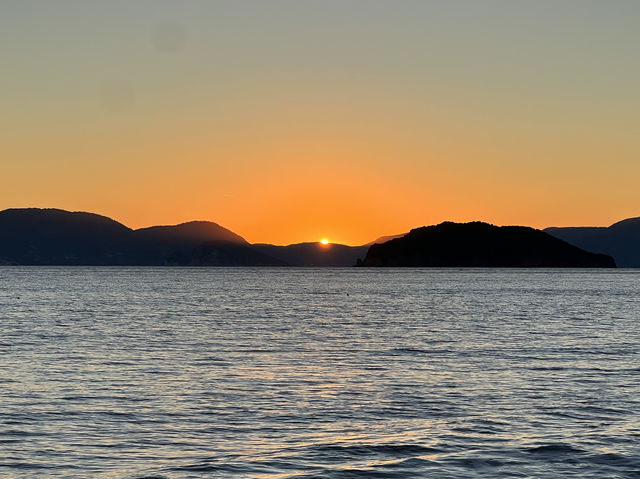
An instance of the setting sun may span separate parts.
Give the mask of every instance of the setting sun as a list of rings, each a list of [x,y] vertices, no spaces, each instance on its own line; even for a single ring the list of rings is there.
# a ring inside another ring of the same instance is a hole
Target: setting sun
[[[320,240],[320,243],[323,245],[328,245],[329,241],[325,238],[324,238]]]

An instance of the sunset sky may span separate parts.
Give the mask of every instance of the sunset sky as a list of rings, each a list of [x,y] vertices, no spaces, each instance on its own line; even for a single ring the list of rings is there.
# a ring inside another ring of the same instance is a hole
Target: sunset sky
[[[0,207],[52,207],[101,213],[132,227],[177,223],[194,219],[215,221],[252,241],[284,244],[321,239],[356,244],[445,220],[548,226],[605,225],[640,212],[640,2],[603,0],[504,1],[406,0],[177,1],[3,0],[0,7]]]

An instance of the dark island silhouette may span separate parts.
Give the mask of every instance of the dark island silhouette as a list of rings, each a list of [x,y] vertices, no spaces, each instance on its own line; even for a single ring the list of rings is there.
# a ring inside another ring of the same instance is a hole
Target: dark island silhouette
[[[640,218],[636,217],[623,220],[615,223],[608,227],[553,227],[543,230],[549,234],[591,252],[606,254],[612,256],[619,267],[625,267],[636,268],[640,267]]]
[[[500,227],[481,222],[461,223],[445,222],[435,226],[427,226],[411,230],[406,236],[380,244],[375,244],[370,247],[364,259],[357,266],[390,267],[616,267],[613,258],[602,254],[590,253],[541,231],[532,228],[520,226],[506,226]]]
[[[320,267],[371,266],[534,267],[615,267],[615,261],[607,255],[590,253],[539,230],[521,226],[499,227],[479,222],[462,224],[448,223],[415,229],[407,234],[381,238],[361,246],[349,246],[337,244],[302,243],[285,246],[251,244],[239,235],[215,223],[207,221],[194,221],[172,226],[157,226],[135,230],[104,216],[83,212],[73,212],[57,209],[24,208],[0,211],[0,264],[11,265],[218,266],[297,266]]]

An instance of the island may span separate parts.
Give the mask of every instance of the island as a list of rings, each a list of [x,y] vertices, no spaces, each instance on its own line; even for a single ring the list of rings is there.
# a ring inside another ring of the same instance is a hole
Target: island
[[[411,230],[407,235],[381,244],[375,244],[370,247],[364,259],[357,262],[357,266],[368,267],[539,267],[578,268],[611,268],[616,267],[614,259],[607,255],[588,252],[537,229],[521,226],[496,226],[482,222],[457,223],[451,222],[444,222],[434,226],[425,226]]]

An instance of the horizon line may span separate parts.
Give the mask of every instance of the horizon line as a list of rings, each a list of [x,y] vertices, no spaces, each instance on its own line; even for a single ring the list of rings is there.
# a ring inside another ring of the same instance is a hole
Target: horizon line
[[[546,226],[543,228],[539,228],[525,224],[502,224],[480,219],[464,221],[444,220],[436,223],[419,225],[411,227],[405,232],[389,234],[380,234],[374,239],[361,244],[353,244],[337,242],[324,237],[312,240],[294,242],[282,244],[260,241],[250,242],[240,233],[228,228],[222,224],[216,221],[208,219],[195,219],[183,221],[172,224],[153,224],[148,226],[132,227],[123,222],[105,214],[84,210],[73,210],[55,207],[46,207],[30,206],[28,207],[11,207],[0,210],[0,213],[11,210],[49,210],[60,211],[70,213],[81,213],[99,216],[116,222],[133,231],[137,231],[155,227],[173,227],[191,223],[211,223],[223,228],[240,237],[249,244],[254,245],[258,245],[263,244],[283,247],[301,244],[320,244],[324,240],[328,241],[327,246],[334,245],[353,247],[362,247],[374,244],[376,240],[386,237],[403,236],[407,234],[412,230],[427,226],[435,226],[446,222],[459,223],[463,223],[481,222],[497,226],[523,226],[533,228],[541,231],[552,228],[607,228],[625,220],[640,218],[640,216],[624,218],[613,222],[607,225],[594,225]]]

